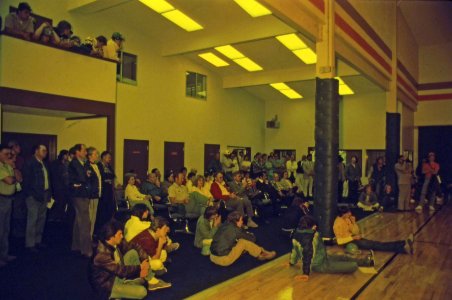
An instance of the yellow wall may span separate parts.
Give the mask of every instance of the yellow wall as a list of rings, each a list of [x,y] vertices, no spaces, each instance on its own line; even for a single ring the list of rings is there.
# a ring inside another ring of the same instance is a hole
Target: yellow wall
[[[45,116],[4,112],[3,115],[3,131],[8,132],[57,135],[57,150],[68,149],[77,143],[83,143],[89,146],[93,146],[100,151],[106,150],[106,118],[91,119],[67,121],[64,118]]]
[[[418,50],[418,46],[414,37],[402,13],[398,10],[397,19],[397,57],[403,64],[414,78],[414,79],[418,80],[419,76],[419,63],[418,56],[419,58]]]
[[[41,92],[46,93],[100,101],[114,103],[116,95],[116,64],[86,56],[76,54],[7,36],[0,36],[1,55],[0,60],[0,86]]]
[[[401,111],[401,151],[408,150],[414,150],[414,115],[415,113],[406,106],[402,104]]]
[[[414,122],[415,126],[424,126],[447,125],[452,125],[452,101],[448,100],[443,101],[420,101],[418,105],[418,109],[414,116]]]
[[[386,44],[391,50],[393,41],[392,35],[395,17],[395,1],[374,1],[352,0],[348,0],[352,5],[358,12],[369,24]]]
[[[439,82],[452,81],[452,61],[451,57],[452,49],[452,42],[442,44],[429,46],[424,46],[419,48],[419,82],[424,83]]]
[[[345,96],[340,105],[340,133],[339,148],[344,149],[385,149],[385,106],[386,98],[385,93],[376,93],[374,94],[368,94]],[[307,154],[307,148],[314,145],[314,136],[315,100],[312,98],[296,101],[266,101],[266,120],[272,119],[276,113],[281,123],[280,129],[265,129],[265,137],[266,151],[271,151],[274,149],[296,149],[298,158],[302,154]]]

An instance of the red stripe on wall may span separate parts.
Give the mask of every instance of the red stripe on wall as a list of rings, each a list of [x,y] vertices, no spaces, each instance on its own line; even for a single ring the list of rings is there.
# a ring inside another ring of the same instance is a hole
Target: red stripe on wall
[[[452,100],[452,93],[447,93],[449,94],[440,94],[424,95],[420,95],[418,98],[419,101],[425,101],[442,100]]]
[[[357,23],[367,34],[379,47],[389,58],[392,58],[392,51],[369,24],[353,6],[346,0],[335,0]]]
[[[417,82],[407,69],[402,63],[400,60],[397,60],[397,64],[398,68],[405,76],[416,89],[418,88],[418,84]]]
[[[418,99],[418,96],[416,92],[401,76],[397,75],[397,80],[409,93],[412,96],[416,99]]]
[[[323,13],[325,12],[325,5],[323,0],[309,0],[311,3]]]
[[[374,48],[365,41],[363,37],[360,36],[358,32],[357,32],[340,16],[336,12],[335,17],[335,21],[336,25],[340,28],[354,40],[370,55],[391,75],[392,69],[390,65],[382,56],[378,54]]]

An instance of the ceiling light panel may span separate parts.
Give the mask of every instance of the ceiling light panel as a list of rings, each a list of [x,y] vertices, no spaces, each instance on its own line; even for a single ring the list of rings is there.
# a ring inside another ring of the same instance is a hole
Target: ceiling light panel
[[[306,64],[315,64],[317,61],[317,56],[315,52],[309,48],[304,48],[306,49],[302,49],[291,51]]]
[[[304,98],[299,93],[292,89],[288,89],[290,90],[279,90],[279,92],[280,92],[290,99],[299,99]]]
[[[263,70],[263,68],[253,61],[247,57],[243,57],[243,58],[234,59],[233,61],[248,71],[252,72],[257,71]]]
[[[227,66],[230,64],[228,63],[216,55],[210,52],[206,53],[204,53],[197,55],[213,65],[217,67],[222,67]]]
[[[237,4],[251,16],[254,17],[259,17],[272,14],[272,12],[264,6],[257,1],[255,0],[234,0]]]
[[[175,10],[169,11],[161,14],[163,16],[180,27],[189,32],[195,31],[203,29],[203,27],[198,23],[183,13],[179,10]]]
[[[215,49],[227,57],[233,60],[236,59],[240,58],[244,58],[246,56],[232,46],[230,45],[226,45],[224,46],[215,47]]]
[[[281,83],[273,83],[269,85],[276,89],[278,90],[291,89],[291,88],[284,83],[280,82]]]
[[[171,4],[164,0],[139,0],[139,1],[155,11],[160,14],[166,12],[173,10],[175,10],[175,9]]]
[[[291,51],[301,49],[308,48],[306,44],[294,33],[290,34],[282,35],[276,37],[279,41]]]

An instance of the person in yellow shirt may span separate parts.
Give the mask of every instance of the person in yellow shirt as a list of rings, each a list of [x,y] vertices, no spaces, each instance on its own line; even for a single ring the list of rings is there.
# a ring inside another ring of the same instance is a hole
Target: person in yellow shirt
[[[122,49],[122,45],[125,40],[124,36],[120,33],[118,32],[114,32],[110,40],[108,40],[106,46],[103,47],[103,57],[109,59],[114,60],[119,62],[120,61],[119,54],[118,52]]]
[[[363,238],[360,233],[360,230],[356,222],[356,218],[352,214],[348,207],[340,207],[339,213],[334,222],[333,229],[338,245],[342,245],[346,246],[347,244],[352,243],[362,249],[381,251],[414,254],[414,237],[412,233],[406,240],[402,240],[387,242],[382,242],[370,240]]]
[[[127,177],[126,175],[127,185],[125,191],[125,199],[129,201],[131,207],[139,203],[144,203],[149,209],[152,215],[154,214],[154,211],[152,206],[150,202],[150,197],[149,195],[145,195],[140,192],[135,184],[136,180],[135,176],[131,174],[130,173]]]

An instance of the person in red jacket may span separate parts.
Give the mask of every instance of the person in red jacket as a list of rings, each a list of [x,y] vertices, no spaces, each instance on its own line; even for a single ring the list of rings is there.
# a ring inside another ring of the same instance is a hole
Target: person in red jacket
[[[224,180],[224,174],[221,172],[216,172],[214,181],[211,185],[210,191],[215,201],[216,200],[223,200],[225,204],[226,208],[229,208],[238,212],[244,215],[244,204],[241,198],[236,195],[236,194],[229,191]]]

